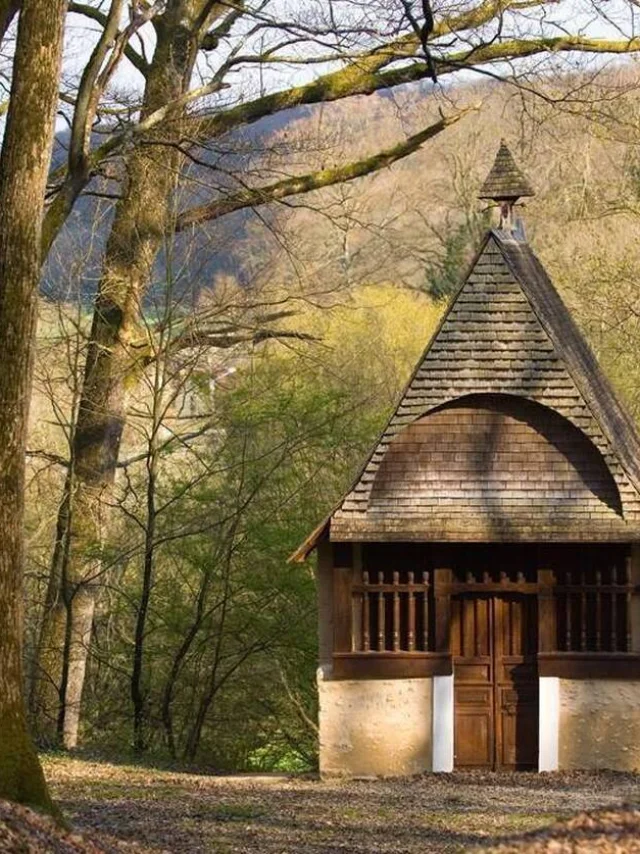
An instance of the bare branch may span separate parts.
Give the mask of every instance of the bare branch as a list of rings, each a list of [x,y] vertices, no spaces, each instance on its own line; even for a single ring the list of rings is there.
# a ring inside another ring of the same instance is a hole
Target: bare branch
[[[190,226],[215,219],[241,209],[265,204],[359,178],[385,168],[417,151],[425,142],[434,137],[459,120],[476,107],[470,107],[444,118],[409,137],[404,142],[364,159],[340,166],[286,179],[265,187],[249,188],[229,197],[216,200],[208,204],[194,207],[181,213],[177,218],[176,230],[181,231]]]
[[[108,15],[97,8],[84,3],[74,2],[73,1],[68,4],[69,11],[89,18],[100,24],[103,28],[107,26]],[[125,55],[135,68],[145,77],[148,70],[148,65],[145,59],[128,43],[124,50]]]

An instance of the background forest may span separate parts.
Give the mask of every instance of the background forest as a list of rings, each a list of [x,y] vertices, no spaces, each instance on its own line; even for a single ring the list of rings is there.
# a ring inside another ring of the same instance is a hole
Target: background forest
[[[476,194],[504,136],[538,193],[521,212],[530,238],[635,418],[640,417],[638,337],[640,242],[640,120],[638,0],[321,0],[51,0],[0,0],[0,86],[7,94],[0,166],[0,487],[0,610],[7,619],[0,641],[0,793],[53,810],[25,722],[20,687],[24,681],[30,728],[41,749],[65,749],[227,770],[311,769],[316,765],[316,623],[313,566],[288,563],[288,557],[346,489],[393,407],[492,217]],[[40,293],[33,394],[30,385],[37,285]],[[27,465],[25,558],[23,516],[25,441]],[[24,680],[21,595],[24,568]]]
[[[603,80],[565,76],[545,82],[549,94],[579,89],[596,105],[615,92],[616,121],[575,109],[559,110],[538,97],[491,86],[469,86],[463,97],[481,107],[426,150],[369,178],[302,197],[305,201],[238,215],[194,238],[165,246],[144,311],[146,321],[162,331],[144,365],[132,366],[135,386],[110,506],[114,516],[101,564],[101,583],[90,640],[79,739],[84,750],[179,760],[220,769],[309,769],[316,763],[316,616],[312,566],[286,563],[289,555],[345,490],[386,419],[455,288],[490,218],[475,194],[493,159],[501,135],[506,137],[538,193],[522,213],[530,238],[633,414],[640,416],[640,362],[637,357],[640,255],[640,154],[635,131],[640,115],[634,70],[609,70]],[[86,297],[107,211],[102,200],[88,204],[82,222],[71,220],[49,265],[40,314],[36,376],[29,449],[27,650],[32,721],[44,747],[55,744],[37,688],[38,633],[48,585],[78,392],[78,365],[83,362],[90,319]],[[306,169],[333,158],[362,156],[369,138],[391,144],[400,130],[423,124],[433,107],[423,90],[414,88],[390,97],[376,95],[317,111],[301,110],[265,134],[249,168],[277,171],[281,148],[296,150]],[[260,326],[269,317],[270,330],[247,343],[236,330]],[[215,339],[195,334],[215,323]]]

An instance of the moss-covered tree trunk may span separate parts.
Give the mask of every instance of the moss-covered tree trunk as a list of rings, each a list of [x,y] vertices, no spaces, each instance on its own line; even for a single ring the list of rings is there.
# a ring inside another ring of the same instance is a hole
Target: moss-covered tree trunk
[[[27,729],[23,693],[22,647],[23,622],[22,605],[23,600],[22,581],[24,546],[23,523],[25,476],[25,457],[41,259],[40,250],[44,197],[54,131],[66,4],[65,0],[24,0],[20,14],[8,118],[0,159],[0,625],[0,797],[52,809],[41,768]]]
[[[140,139],[125,160],[126,177],[108,241],[96,300],[72,453],[73,465],[66,484],[69,500],[61,506],[56,554],[64,559],[54,568],[53,579],[57,594],[51,590],[42,628],[35,704],[41,729],[57,720],[56,737],[68,750],[77,746],[81,700],[97,593],[103,580],[101,554],[106,529],[108,496],[113,484],[126,413],[127,391],[136,372],[136,354],[146,351],[139,310],[152,276],[153,266],[171,225],[172,198],[180,166],[180,154],[172,142],[178,138],[182,107],[165,119],[161,128]],[[192,30],[203,0],[173,0],[156,23],[157,43],[145,86],[142,118],[180,97],[189,87],[198,42]],[[59,704],[57,716],[51,704]]]

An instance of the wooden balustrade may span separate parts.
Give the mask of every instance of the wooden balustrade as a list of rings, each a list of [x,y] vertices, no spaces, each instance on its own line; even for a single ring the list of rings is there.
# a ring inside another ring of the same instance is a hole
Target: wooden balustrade
[[[423,572],[420,581],[416,581],[416,573],[412,571],[401,572],[395,571],[384,573],[380,571],[374,573],[364,570],[362,574],[362,580],[352,585],[352,613],[355,621],[361,620],[361,626],[354,626],[353,639],[353,652],[373,652],[429,652],[430,623],[429,616],[429,597],[430,581],[428,572]]]
[[[631,574],[631,565],[628,560],[623,567],[615,566],[590,572],[585,569],[570,569],[561,574],[553,589],[557,607],[558,626],[557,635],[557,650],[567,652],[627,652],[631,650],[631,598],[635,589]]]

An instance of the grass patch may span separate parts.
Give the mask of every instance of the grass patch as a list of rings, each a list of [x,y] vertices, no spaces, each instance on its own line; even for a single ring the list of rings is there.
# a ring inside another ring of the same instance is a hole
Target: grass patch
[[[214,806],[207,810],[207,818],[224,822],[245,821],[258,819],[262,817],[266,814],[265,810],[254,804],[239,804],[222,804]]]

